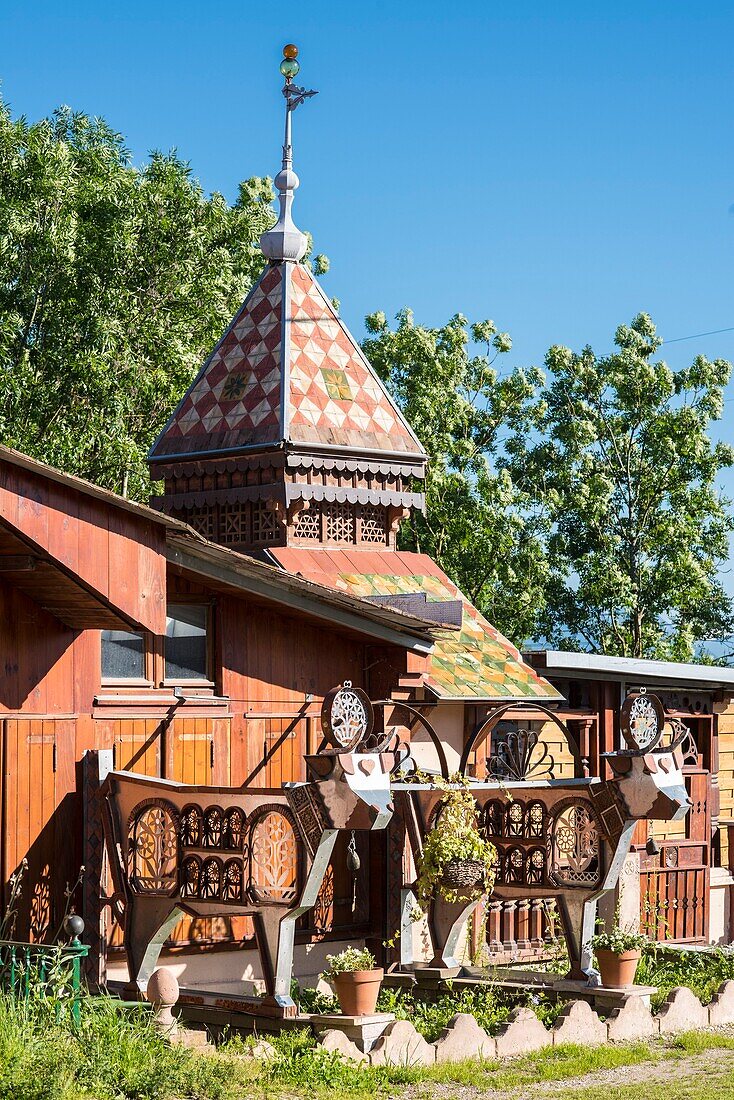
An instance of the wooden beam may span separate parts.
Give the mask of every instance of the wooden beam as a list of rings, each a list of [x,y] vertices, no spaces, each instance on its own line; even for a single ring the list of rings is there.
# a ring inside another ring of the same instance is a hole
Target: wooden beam
[[[29,572],[35,570],[37,565],[38,559],[31,555],[4,555],[0,557],[0,573],[6,573]]]

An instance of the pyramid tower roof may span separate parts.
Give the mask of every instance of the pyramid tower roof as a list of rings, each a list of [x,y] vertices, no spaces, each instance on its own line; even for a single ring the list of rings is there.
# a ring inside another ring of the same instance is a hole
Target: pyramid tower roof
[[[383,459],[394,457],[421,466],[426,459],[420,443],[310,270],[301,263],[283,260],[267,266],[230,325],[168,421],[149,453],[152,464],[283,447],[311,451],[335,450],[356,454],[379,454]]]

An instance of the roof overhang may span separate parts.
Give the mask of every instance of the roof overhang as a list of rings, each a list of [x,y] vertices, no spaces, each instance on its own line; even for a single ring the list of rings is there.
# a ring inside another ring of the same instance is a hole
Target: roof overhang
[[[127,615],[119,608],[113,607],[109,601],[78,575],[53,558],[40,547],[20,538],[8,524],[0,519],[0,579],[27,596],[65,625],[76,630],[92,629],[129,630],[139,629],[140,623]]]
[[[367,601],[312,582],[213,543],[197,541],[174,534],[167,539],[166,556],[169,563],[208,581],[224,586],[241,595],[249,595],[322,621],[333,627],[356,632],[382,642],[425,655],[432,650],[436,625],[411,615],[375,605]]]
[[[0,445],[0,461],[39,476],[50,482],[65,487],[148,521],[169,529],[196,534],[186,523],[163,513],[151,507],[128,499],[77,476],[68,474],[48,464],[10,448]]]
[[[701,690],[726,690],[734,692],[734,668],[699,664],[631,658],[557,650],[526,651],[523,656],[536,668],[543,671],[546,676],[569,676],[582,679],[607,679],[651,685],[689,688]]]

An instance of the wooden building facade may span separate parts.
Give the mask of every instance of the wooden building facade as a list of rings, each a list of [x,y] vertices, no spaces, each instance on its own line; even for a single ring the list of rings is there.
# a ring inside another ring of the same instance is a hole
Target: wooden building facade
[[[115,766],[189,783],[273,787],[305,777],[303,755],[315,747],[317,721],[325,692],[347,679],[379,696],[398,684],[413,659],[421,659],[433,647],[432,625],[413,616],[344,596],[206,542],[183,523],[121,499],[8,450],[0,449],[0,647],[4,669],[0,707],[2,879],[7,903],[13,876],[22,871],[22,887],[13,930],[14,937],[39,941],[55,937],[66,905],[65,889],[76,882],[81,864],[94,862],[95,852],[85,819],[83,760],[88,749],[112,749]],[[362,880],[354,912],[343,850],[336,853],[326,892],[302,938],[370,933],[382,921],[379,876]],[[183,919],[172,937],[180,950],[247,941],[248,928],[233,921]],[[91,934],[102,915],[112,948],[116,941],[112,909],[80,886],[71,901],[85,915]],[[363,860],[366,868],[380,867],[378,848]]]

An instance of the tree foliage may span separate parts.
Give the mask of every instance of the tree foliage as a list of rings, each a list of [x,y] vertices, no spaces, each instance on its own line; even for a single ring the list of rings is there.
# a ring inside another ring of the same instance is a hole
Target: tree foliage
[[[463,315],[456,315],[440,329],[415,324],[410,310],[402,310],[393,329],[381,312],[366,318],[368,334],[362,349],[394,396],[429,455],[425,515],[416,512],[400,531],[400,547],[428,553],[498,628],[519,639],[533,633],[545,580],[545,561],[530,497],[519,491],[502,462],[504,439],[509,433],[527,431],[532,413],[532,398],[542,377],[536,370],[514,370],[501,377],[492,364],[512,347],[510,337],[488,320],[471,325]],[[485,349],[475,355],[471,342]]]
[[[104,122],[63,108],[50,119],[33,124],[12,118],[8,106],[0,102],[0,438],[2,442],[118,491],[145,498],[149,488],[144,455],[202,361],[228,324],[263,262],[256,247],[260,233],[272,222],[270,181],[253,177],[240,185],[238,200],[231,207],[219,193],[206,197],[186,164],[174,154],[153,153],[142,170],[134,167],[121,137]]]
[[[734,527],[728,503],[716,488],[719,471],[734,464],[734,450],[709,438],[710,425],[723,414],[723,390],[732,372],[728,361],[697,356],[689,367],[675,371],[655,356],[662,345],[650,316],[642,314],[616,330],[614,354],[597,357],[588,346],[579,355],[564,347],[552,346],[545,359],[550,378],[539,409],[539,436],[532,440],[516,438],[512,447],[516,479],[546,511],[550,533],[547,545],[549,573],[539,631],[551,644],[625,656],[685,660],[694,656],[697,641],[729,637],[734,631],[734,608],[719,579],[719,568],[729,555],[729,536]]]

